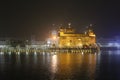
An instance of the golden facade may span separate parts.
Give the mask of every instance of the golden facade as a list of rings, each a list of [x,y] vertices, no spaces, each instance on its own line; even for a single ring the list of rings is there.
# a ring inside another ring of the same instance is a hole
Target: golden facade
[[[88,28],[90,29],[88,29],[83,33],[76,33],[74,29],[70,27],[66,28],[61,28],[59,29],[59,33],[58,37],[59,35],[58,46],[61,47],[77,47],[90,46],[95,45],[96,41],[96,36],[92,30],[93,29]]]

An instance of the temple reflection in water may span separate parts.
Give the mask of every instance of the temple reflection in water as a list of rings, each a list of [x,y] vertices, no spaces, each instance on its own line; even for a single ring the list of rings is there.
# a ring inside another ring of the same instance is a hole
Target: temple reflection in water
[[[75,76],[78,77],[80,76],[75,75],[77,74],[76,73],[82,76],[81,77],[83,77],[88,76],[86,77],[90,79],[90,80],[94,78],[96,67],[96,54],[74,54],[66,53],[68,54],[64,53],[60,54],[62,53],[55,55],[54,55],[50,58],[52,58],[51,61],[51,65],[50,63],[51,67],[52,73],[53,74],[55,79],[67,79],[71,78],[69,79],[73,78],[73,80]],[[64,76],[66,77],[63,77]]]

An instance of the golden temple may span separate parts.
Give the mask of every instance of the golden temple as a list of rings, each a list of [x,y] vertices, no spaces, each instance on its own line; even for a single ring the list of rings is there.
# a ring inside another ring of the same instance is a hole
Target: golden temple
[[[79,48],[86,47],[95,47],[96,43],[96,36],[94,32],[91,28],[91,26],[87,28],[85,32],[83,33],[76,33],[75,29],[73,28],[69,25],[67,28],[60,27],[57,33],[59,35],[53,35],[55,34],[52,35],[54,40],[57,40],[55,41],[54,42],[54,46],[57,46],[61,48],[68,47],[74,48],[75,47],[81,47]]]

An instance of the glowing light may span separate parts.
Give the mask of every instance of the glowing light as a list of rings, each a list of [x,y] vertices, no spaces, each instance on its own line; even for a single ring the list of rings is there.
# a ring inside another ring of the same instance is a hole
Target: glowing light
[[[11,55],[11,52],[9,52],[9,55]]]
[[[108,43],[108,46],[113,46],[113,43]]]
[[[96,55],[98,53],[95,52],[94,54]]]
[[[26,55],[28,55],[28,52],[26,50]]]
[[[56,40],[58,38],[55,36],[53,36],[53,39]]]
[[[89,36],[95,37],[97,35],[92,34]]]
[[[41,53],[44,55],[45,55],[45,52]]]
[[[82,56],[84,54],[82,51]]]
[[[17,52],[18,56],[20,53],[21,52]]]
[[[119,43],[115,43],[115,46],[119,48],[120,46],[120,44]]]
[[[77,45],[80,47],[82,47],[82,44],[80,43]]]
[[[36,51],[35,50],[34,55],[37,55]]]
[[[119,48],[120,46],[120,44],[118,43],[108,43],[108,46],[111,47],[115,47]]]
[[[47,44],[50,44],[51,43],[49,39],[47,42]]]
[[[68,41],[67,45],[70,46],[70,43]]]
[[[5,52],[0,52],[1,55],[5,54],[3,53]]]
[[[3,45],[0,45],[0,48],[5,48],[7,46]]]

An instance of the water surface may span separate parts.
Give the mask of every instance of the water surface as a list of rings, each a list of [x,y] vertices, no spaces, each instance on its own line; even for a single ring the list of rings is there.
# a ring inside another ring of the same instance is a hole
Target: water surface
[[[28,54],[24,53],[8,53],[0,54],[0,80],[120,80],[120,51],[118,50],[116,51],[102,51],[99,53],[90,53],[92,54],[84,53],[32,53]]]

